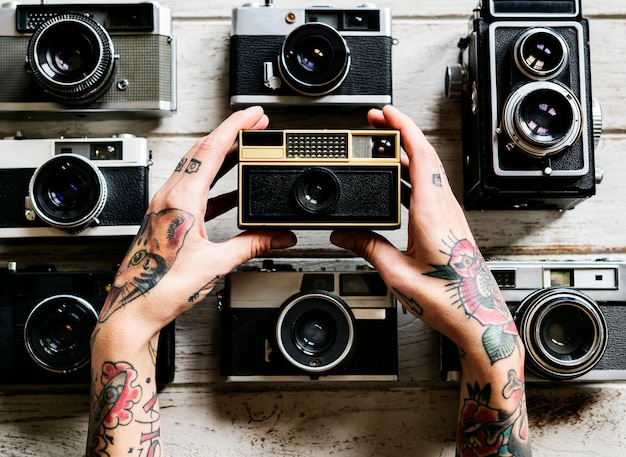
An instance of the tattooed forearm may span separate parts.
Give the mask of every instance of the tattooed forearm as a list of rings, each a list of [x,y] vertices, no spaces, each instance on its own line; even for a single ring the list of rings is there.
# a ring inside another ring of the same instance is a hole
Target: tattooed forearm
[[[449,260],[447,264],[441,265],[431,265],[435,270],[424,274],[448,281],[447,285],[454,296],[454,302],[465,311],[466,315],[474,319],[486,328],[482,339],[483,347],[493,364],[512,355],[518,346],[517,329],[496,282],[489,271],[485,261],[479,251],[469,240],[454,240],[449,247]]]
[[[524,383],[518,377],[514,370],[510,370],[508,376],[509,381],[504,388],[502,393],[505,398],[514,400],[512,412],[492,407],[491,402],[492,388],[490,383],[481,388],[477,382],[466,386],[468,394],[464,401],[460,412],[457,439],[457,456],[462,457],[489,456],[529,457],[532,453],[529,444],[525,404]]]
[[[216,276],[199,290],[195,292],[188,298],[188,302],[191,303],[195,302],[200,297],[202,292],[205,291],[210,291],[214,286],[220,279],[220,275],[216,275]]]
[[[182,158],[177,165],[174,172],[180,172],[184,170],[186,174],[187,173],[191,174],[192,173],[196,173],[201,165],[201,161],[193,158],[188,161],[187,158]]]

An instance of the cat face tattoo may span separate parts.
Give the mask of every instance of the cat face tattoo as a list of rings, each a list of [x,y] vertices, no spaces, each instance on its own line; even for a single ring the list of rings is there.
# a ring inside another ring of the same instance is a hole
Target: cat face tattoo
[[[182,246],[186,236],[194,222],[194,217],[185,211],[176,209],[169,209],[156,213],[150,213],[144,218],[142,225],[129,250],[128,261],[119,268],[111,289],[100,314],[100,322],[104,322],[115,312],[157,285],[173,265]]]

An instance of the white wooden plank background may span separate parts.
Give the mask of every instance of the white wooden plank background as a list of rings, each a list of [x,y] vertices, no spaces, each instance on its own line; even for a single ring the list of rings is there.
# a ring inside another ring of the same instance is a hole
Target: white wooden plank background
[[[371,385],[355,383],[241,386],[224,382],[219,375],[219,317],[213,296],[177,321],[177,369],[175,382],[160,393],[164,432],[170,455],[179,456],[403,456],[428,456],[453,455],[457,402],[457,386],[439,381],[437,336],[412,316],[399,317],[400,382]],[[626,257],[624,202],[626,194],[626,109],[626,60],[626,3],[619,0],[586,1],[582,11],[590,18],[593,91],[604,107],[604,133],[595,158],[606,174],[597,195],[568,212],[470,212],[468,216],[480,246],[488,255],[511,258],[570,258]],[[178,49],[178,113],[164,120],[87,122],[1,122],[0,135],[9,136],[19,130],[30,136],[51,138],[61,136],[105,136],[126,131],[149,138],[155,161],[151,171],[153,189],[158,188],[194,140],[212,129],[228,114],[228,42],[231,10],[238,2],[195,0],[163,2],[173,10]],[[462,182],[459,102],[443,98],[443,75],[446,64],[456,60],[456,42],[466,31],[474,0],[390,0],[378,5],[391,8],[394,16],[393,35],[399,41],[393,50],[394,104],[414,118],[440,152],[453,185],[459,196]],[[555,384],[530,385],[528,394],[530,422],[536,456],[596,456],[621,455],[626,447],[626,382],[589,385]],[[88,397],[84,389],[54,386],[36,387],[0,387],[0,456],[78,456],[83,452],[87,422]],[[96,248],[86,239],[50,241],[16,240],[0,242],[0,261],[17,260],[21,263],[54,263],[61,269],[106,267],[120,260],[127,245],[110,239]],[[324,125],[365,126],[362,115],[346,114],[331,116],[271,116],[273,127]],[[328,232],[299,232],[298,246],[282,254],[289,256],[312,254],[331,257],[345,255],[328,243]],[[225,239],[238,232],[232,210],[209,225],[211,239]],[[232,172],[215,187],[218,192],[236,188]],[[401,248],[405,247],[404,229],[385,234]],[[305,6],[316,2],[276,0],[275,6]],[[332,4],[349,8],[357,3],[340,0]]]

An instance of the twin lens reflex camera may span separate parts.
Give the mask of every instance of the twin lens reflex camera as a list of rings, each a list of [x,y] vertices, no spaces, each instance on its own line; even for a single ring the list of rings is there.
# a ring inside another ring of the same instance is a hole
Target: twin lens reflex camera
[[[400,134],[395,130],[244,130],[239,133],[239,207],[238,223],[240,228],[279,227],[310,229],[361,227],[383,229],[397,229],[401,222]]]
[[[487,262],[513,315],[526,352],[527,379],[561,381],[566,380],[597,381],[626,380],[626,342],[623,325],[626,314],[626,265],[622,261],[601,260],[588,262],[574,261],[550,262],[514,261],[491,261]],[[457,348],[446,338],[442,336],[442,368],[444,377],[451,380],[458,379],[460,368]]]
[[[16,262],[9,262],[8,267],[0,270],[0,384],[60,384],[71,383],[88,384],[90,380],[90,339],[116,271],[57,271],[51,266],[30,267],[18,270]],[[164,384],[172,381],[174,376],[174,322],[163,329],[160,335],[157,353],[157,384]]]
[[[171,14],[168,9],[153,2],[144,3],[17,5],[11,4],[0,8],[0,74],[2,81],[0,88],[0,116],[8,118],[47,119],[96,117],[109,118],[130,117],[160,117],[171,114],[176,108],[175,53]]]
[[[249,4],[233,9],[230,48],[230,104],[234,109],[259,104],[270,110],[298,106],[329,106],[347,108],[368,107],[381,107],[392,102],[392,58],[391,15],[389,9],[380,9],[370,4],[344,9],[327,6],[314,6],[307,8],[277,8],[267,0],[265,6]]]
[[[379,274],[374,270],[351,271],[297,271],[286,266],[279,268],[265,265],[266,269],[233,271],[226,278],[225,288],[220,295],[222,321],[221,372],[229,381],[301,381],[320,380],[343,381],[395,381],[398,373],[396,303]]]
[[[460,39],[460,64],[448,66],[446,77],[446,88],[448,97],[460,97],[462,101],[464,180],[464,204],[467,209],[539,209],[558,210],[569,209],[595,194],[596,186],[601,180],[601,171],[595,167],[594,150],[601,133],[601,114],[599,104],[592,98],[588,22],[582,17],[579,0],[565,0],[559,2],[490,0],[482,2],[471,21],[469,35]]]
[[[0,238],[76,236],[133,236],[137,233],[149,204],[149,168],[151,161],[147,139],[125,134],[109,138],[18,139],[7,139],[0,141],[0,194],[4,200],[0,217]]]

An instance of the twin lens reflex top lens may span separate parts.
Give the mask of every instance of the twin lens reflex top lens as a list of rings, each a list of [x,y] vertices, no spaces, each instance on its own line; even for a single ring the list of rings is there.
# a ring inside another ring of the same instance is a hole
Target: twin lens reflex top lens
[[[545,79],[553,77],[560,73],[567,65],[569,54],[567,45],[563,38],[553,30],[546,28],[531,28],[520,35],[515,44],[514,53],[516,65],[527,76],[533,79]]]

